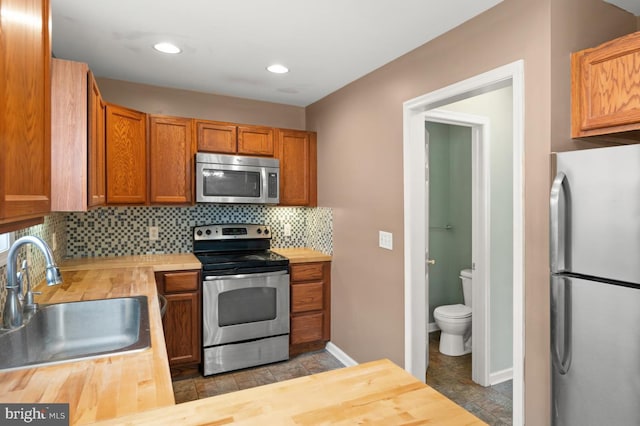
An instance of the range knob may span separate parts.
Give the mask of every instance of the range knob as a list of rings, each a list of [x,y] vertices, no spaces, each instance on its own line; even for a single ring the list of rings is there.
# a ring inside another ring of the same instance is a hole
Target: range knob
[[[269,230],[266,228],[265,227],[264,234],[267,235],[269,234]]]
[[[258,235],[262,234],[262,232],[261,228],[258,228],[256,232],[257,232]]]
[[[197,230],[199,231],[196,231],[196,235],[198,236],[202,236],[203,232],[201,230]]]
[[[208,234],[208,236],[212,234],[210,233],[212,233],[210,229],[207,229],[205,232],[207,236]]]

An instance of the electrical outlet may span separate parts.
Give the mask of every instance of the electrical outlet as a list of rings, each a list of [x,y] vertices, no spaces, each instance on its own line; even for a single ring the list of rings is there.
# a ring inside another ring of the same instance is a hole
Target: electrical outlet
[[[285,237],[289,237],[292,235],[292,231],[291,224],[287,223],[285,224],[284,225],[284,235]]]
[[[57,247],[57,237],[55,232],[53,232],[52,235],[52,250],[55,251],[56,251]]]
[[[149,226],[148,229],[148,237],[150,241],[154,241],[158,240],[159,236],[159,228],[156,226]]]
[[[384,248],[389,250],[393,250],[393,234],[389,232],[381,231],[379,231],[379,247]]]

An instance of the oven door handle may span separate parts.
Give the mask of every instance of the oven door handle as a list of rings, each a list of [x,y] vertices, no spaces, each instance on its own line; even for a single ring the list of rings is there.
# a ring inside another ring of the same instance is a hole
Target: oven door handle
[[[236,279],[255,278],[264,277],[284,275],[288,274],[288,270],[281,270],[283,271],[278,271],[262,273],[241,274],[235,275],[206,276],[203,281],[212,281],[221,280]]]

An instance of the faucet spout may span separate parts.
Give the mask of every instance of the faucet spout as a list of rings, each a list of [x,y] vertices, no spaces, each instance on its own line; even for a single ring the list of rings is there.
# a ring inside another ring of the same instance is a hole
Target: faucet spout
[[[48,286],[56,285],[62,283],[62,279],[54,259],[53,254],[45,241],[38,237],[34,236],[24,236],[15,241],[9,250],[7,258],[7,282],[6,286],[7,290],[7,300],[4,307],[3,322],[5,328],[15,328],[22,325],[22,319],[21,312],[18,314],[20,302],[18,299],[18,292],[22,292],[21,285],[19,285],[16,270],[17,257],[18,249],[26,244],[33,244],[43,253],[46,264],[46,270],[45,277]]]

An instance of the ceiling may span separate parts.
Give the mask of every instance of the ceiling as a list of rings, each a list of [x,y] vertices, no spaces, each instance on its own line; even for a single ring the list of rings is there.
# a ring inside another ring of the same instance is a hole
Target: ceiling
[[[617,6],[635,15],[636,16],[640,16],[640,0],[605,0],[606,2]]]
[[[52,0],[52,37],[53,53],[56,57],[86,62],[96,76],[148,84],[302,106],[306,106],[470,19],[497,4],[503,0],[305,0],[120,0],[98,1],[76,0]],[[156,52],[151,46],[160,41],[171,41],[182,49],[181,54],[171,55]],[[291,70],[286,74],[271,74],[264,68],[273,63],[281,63]]]
[[[229,0],[122,0],[97,1],[77,0],[51,0],[52,10],[53,53],[56,57],[86,62],[97,76],[148,84],[300,106],[306,106],[470,19],[502,1],[498,0]],[[170,41],[182,48],[182,53],[172,56],[154,51],[152,45],[161,41]],[[636,15],[640,15],[640,0],[604,0]],[[291,70],[286,74],[271,74],[264,68],[273,63],[281,63]]]

